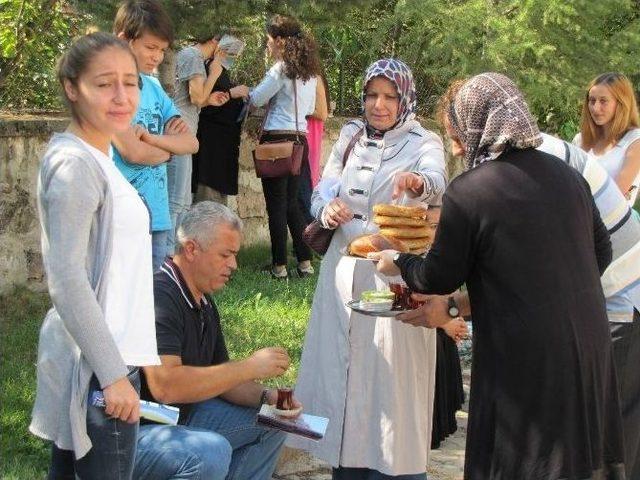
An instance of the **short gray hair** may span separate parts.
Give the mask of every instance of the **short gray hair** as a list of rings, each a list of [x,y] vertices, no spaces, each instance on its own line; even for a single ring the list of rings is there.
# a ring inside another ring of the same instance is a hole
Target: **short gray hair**
[[[226,225],[240,232],[243,228],[242,220],[231,210],[227,207],[219,203],[211,201],[204,201],[195,204],[185,213],[179,226],[176,233],[179,252],[187,240],[195,240],[203,249],[207,249],[215,237],[219,229],[222,225]]]

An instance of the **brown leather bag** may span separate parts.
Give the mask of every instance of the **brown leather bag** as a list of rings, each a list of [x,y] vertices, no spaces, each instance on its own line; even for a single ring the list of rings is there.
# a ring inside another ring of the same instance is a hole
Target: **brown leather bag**
[[[257,177],[262,178],[273,178],[284,177],[290,175],[299,175],[301,167],[304,150],[304,145],[300,140],[298,133],[298,118],[296,81],[293,79],[294,100],[296,131],[296,140],[278,140],[262,142],[253,150],[254,165]],[[269,103],[268,105],[260,129],[258,137],[261,139],[266,121],[269,111]]]
[[[336,229],[327,229],[323,227],[321,222],[317,220],[313,220],[305,229],[302,236],[304,242],[314,251],[319,255],[323,255],[327,252]],[[362,128],[351,139],[343,155],[343,168],[345,166],[350,154],[359,138],[361,137],[364,132],[364,128]]]

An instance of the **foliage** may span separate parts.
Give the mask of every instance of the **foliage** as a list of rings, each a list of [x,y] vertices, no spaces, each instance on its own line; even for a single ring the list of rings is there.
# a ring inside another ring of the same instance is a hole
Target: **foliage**
[[[285,347],[292,358],[292,366],[281,379],[270,383],[292,384],[296,378],[307,320],[317,277],[290,280],[286,282],[271,279],[259,270],[269,257],[269,249],[265,245],[243,249],[240,253],[238,270],[227,287],[214,297],[222,318],[222,323],[231,357],[235,359],[245,358],[258,348],[277,345]],[[0,430],[1,436],[0,443],[3,459],[0,478],[10,480],[44,478],[48,463],[49,451],[47,444],[28,433],[28,425],[35,395],[35,368],[38,334],[42,319],[49,306],[49,296],[45,293],[34,293],[22,287],[0,298],[0,350],[2,354],[0,361]]]
[[[640,45],[640,23],[638,6],[627,0],[613,0],[595,3],[588,0],[515,1],[511,0],[407,0],[397,4],[394,16],[404,26],[397,51],[414,69],[424,113],[430,113],[434,96],[442,92],[450,80],[490,70],[502,72],[513,78],[523,89],[543,128],[568,135],[575,133],[578,108],[584,87],[592,77],[604,70],[619,70],[633,73],[638,71],[639,62],[636,54]]]
[[[73,36],[77,34],[81,18],[70,9],[68,2],[55,0],[0,0],[0,108],[15,109],[34,108],[38,109],[59,107],[60,102],[55,74],[55,62],[64,50]]]
[[[579,107],[584,87],[592,77],[604,71],[617,70],[627,74],[638,84],[640,77],[640,0],[610,0],[603,2],[588,0],[339,0],[248,0],[241,2],[233,0],[164,0],[177,28],[178,46],[190,37],[230,30],[240,34],[247,42],[247,48],[233,69],[238,81],[255,86],[268,67],[264,55],[264,23],[273,12],[296,15],[316,37],[338,114],[357,115],[359,111],[362,73],[368,64],[383,56],[398,56],[413,68],[417,86],[420,114],[427,116],[432,114],[438,97],[452,79],[492,70],[508,74],[521,85],[543,128],[570,137],[576,131]],[[62,34],[72,27],[39,28],[43,24],[51,21],[68,1],[50,1],[0,0],[0,4],[10,7],[2,15],[3,51],[12,50],[5,38],[32,38],[11,33],[26,22],[12,20],[21,5],[26,6],[21,16],[31,15],[40,32],[48,32],[44,39],[49,46],[34,53],[46,58],[9,71],[19,73],[18,80],[8,85],[7,94],[13,101],[13,106],[51,104],[51,84],[40,80],[55,56],[70,39]],[[87,20],[108,31],[119,0],[77,0],[71,4]],[[54,15],[43,15],[36,5],[52,4]],[[22,40],[23,59],[31,59],[30,43]],[[10,90],[27,85],[30,95],[23,97]]]

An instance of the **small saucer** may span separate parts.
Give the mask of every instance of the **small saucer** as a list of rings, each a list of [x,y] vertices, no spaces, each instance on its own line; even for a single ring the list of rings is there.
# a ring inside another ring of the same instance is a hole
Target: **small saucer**
[[[271,410],[275,415],[286,418],[290,418],[297,417],[302,411],[302,407],[299,407],[295,409],[287,410],[283,410],[279,409],[272,405],[270,405],[271,409]]]

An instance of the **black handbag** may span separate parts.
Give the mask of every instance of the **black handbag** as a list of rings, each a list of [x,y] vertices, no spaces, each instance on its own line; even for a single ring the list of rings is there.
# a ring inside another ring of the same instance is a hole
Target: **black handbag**
[[[320,255],[323,255],[327,252],[336,229],[328,229],[323,227],[320,221],[314,220],[304,229],[302,236],[304,242],[315,252]],[[345,166],[349,156],[355,145],[364,132],[364,128],[362,128],[351,139],[343,155],[343,168]]]

